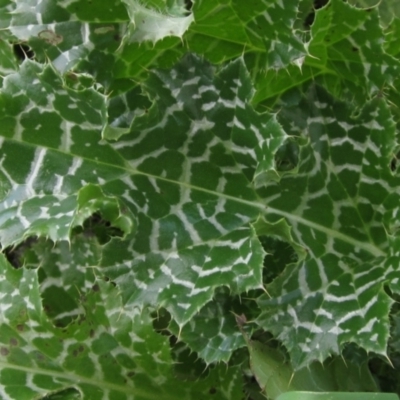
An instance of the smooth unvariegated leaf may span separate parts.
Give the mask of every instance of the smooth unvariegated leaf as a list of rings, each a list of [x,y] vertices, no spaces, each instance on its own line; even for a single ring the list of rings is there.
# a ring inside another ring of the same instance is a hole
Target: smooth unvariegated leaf
[[[250,340],[248,344],[250,356],[250,365],[260,386],[269,399],[274,400],[283,393],[294,391],[319,392],[333,392],[337,391],[348,392],[358,391],[363,392],[377,391],[378,388],[370,372],[366,363],[358,365],[337,357],[328,360],[323,364],[316,362],[305,368],[295,371],[288,363],[283,353],[279,350],[256,341]]]

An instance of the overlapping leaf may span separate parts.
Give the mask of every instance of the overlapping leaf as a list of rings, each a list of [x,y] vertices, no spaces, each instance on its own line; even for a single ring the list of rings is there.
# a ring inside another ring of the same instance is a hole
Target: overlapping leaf
[[[78,317],[84,318],[85,311],[81,303],[88,292],[98,289],[96,276],[94,272],[93,266],[97,265],[101,248],[93,232],[87,231],[82,234],[74,236],[70,243],[63,241],[55,243],[41,239],[34,243],[20,255],[26,268],[36,268],[40,266],[38,277],[40,285],[40,293],[42,298],[43,308],[56,326],[66,326]]]
[[[251,367],[258,382],[271,400],[275,400],[281,394],[290,391],[331,392],[337,391],[346,392],[358,391],[361,392],[373,392],[379,390],[370,372],[366,363],[360,364],[353,363],[339,357],[334,357],[328,360],[323,364],[315,362],[306,368],[294,372],[292,368],[287,362],[284,355],[280,350],[272,348],[257,341],[249,340],[248,344],[251,362]]]
[[[398,239],[392,236],[397,229],[397,217],[399,210],[398,178],[390,170],[395,134],[394,125],[389,110],[384,101],[376,99],[368,103],[357,118],[351,116],[352,110],[343,103],[335,101],[323,91],[312,88],[297,107],[290,108],[282,115],[288,124],[295,124],[307,137],[308,143],[301,148],[298,173],[284,175],[279,183],[270,183],[264,191],[269,206],[267,216],[268,221],[274,221],[284,218],[290,223],[293,240],[303,246],[308,254],[304,261],[285,269],[284,273],[267,288],[273,299],[263,298],[259,303],[265,310],[258,320],[265,329],[271,330],[287,345],[296,367],[304,366],[314,359],[322,360],[332,353],[339,353],[342,343],[354,341],[367,350],[385,354],[389,332],[388,313],[392,302],[381,285],[387,280],[392,282],[393,290],[398,291]]]
[[[160,59],[162,53],[166,52],[165,63],[172,57],[172,63],[183,53],[178,50],[177,55],[169,54],[168,49],[176,47],[180,44],[179,39],[173,40],[176,24],[169,19],[166,7],[154,9],[155,4],[150,4],[150,8],[142,7],[140,2],[105,1],[99,2],[83,1],[61,2],[56,3],[35,1],[28,4],[24,1],[10,2],[1,14],[2,23],[17,40],[28,44],[34,51],[36,59],[43,61],[50,59],[58,71],[67,72],[76,67],[80,72],[87,72],[93,75],[97,81],[110,90],[118,90],[131,87],[133,83],[125,78],[143,73],[148,64]],[[166,36],[171,38],[155,46],[153,42]],[[163,32],[155,28],[153,24],[165,26]],[[190,24],[190,17],[181,17],[187,20],[186,26]],[[147,38],[150,43],[141,45]],[[178,32],[180,36],[184,33]],[[126,44],[133,41],[131,45]]]
[[[211,390],[217,400],[239,399],[241,395],[241,384],[237,368],[228,369],[224,367],[214,369],[206,379],[198,382],[182,382],[174,378],[168,340],[154,332],[148,313],[137,310],[129,311],[124,308],[116,287],[99,279],[80,304],[85,310],[85,317],[63,329],[55,328],[45,314],[42,307],[36,269],[13,269],[1,254],[0,259],[1,316],[0,325],[0,394],[3,399],[34,399],[47,394],[81,394],[78,398],[115,399],[152,399],[156,397],[162,399],[207,399]]]
[[[213,363],[221,361],[228,362],[235,350],[245,346],[245,341],[237,326],[235,314],[239,315],[244,313],[250,316],[254,309],[255,301],[240,302],[240,299],[231,297],[226,289],[224,288],[217,290],[212,301],[208,303],[181,329],[173,320],[169,326],[169,330],[190,347],[202,359],[207,363]]]
[[[380,2],[378,3],[372,0],[350,0],[349,3],[354,5],[360,8],[368,9],[373,8],[377,8],[379,12],[381,23],[384,27],[388,26],[391,22],[393,18],[400,18],[400,6],[398,2],[394,0],[388,0],[384,2]]]
[[[399,177],[395,123],[399,125],[397,19],[382,31],[377,9],[357,9],[340,0],[333,0],[316,12],[312,26],[312,1],[293,2],[204,0],[194,1],[191,11],[183,0],[116,1],[3,1],[0,7],[2,33],[0,70],[4,83],[0,96],[0,244],[9,251],[28,237],[41,237],[24,256],[25,267],[41,269],[11,269],[2,257],[0,318],[1,398],[33,398],[46,394],[68,398],[154,398],[230,398],[241,397],[237,369],[214,370],[206,381],[184,385],[174,378],[172,361],[167,340],[154,333],[146,305],[167,309],[173,317],[169,329],[208,363],[228,359],[243,342],[231,311],[254,317],[259,309],[249,310],[236,299],[279,274],[258,302],[263,312],[256,322],[285,342],[296,369],[341,351],[344,343],[353,341],[367,350],[384,355],[389,334],[388,312],[392,302],[388,292],[399,294]],[[143,88],[150,98],[145,98],[137,84],[149,66],[169,66],[189,48],[218,63],[243,55],[251,76],[240,59],[220,69],[190,55],[170,70],[152,72]],[[293,245],[279,268],[270,267],[258,236],[267,235]],[[53,67],[27,61],[18,66],[13,57],[10,34],[33,48],[37,62],[52,61]],[[333,95],[356,102],[358,108],[338,102],[317,87],[303,96],[305,83],[314,78]],[[267,99],[273,104],[280,98],[278,115],[258,114],[249,104]],[[102,218],[116,234],[110,241],[108,230],[86,230],[94,218]],[[278,121],[293,138],[281,147],[287,137]],[[393,4],[380,5],[381,14]],[[251,78],[258,89],[254,99]]]
[[[2,122],[0,170],[3,196],[0,208],[0,241],[4,247],[20,242],[29,235],[46,236],[54,240],[68,239],[70,230],[75,224],[73,219],[80,218],[75,212],[79,203],[80,214],[86,216],[92,205],[90,192],[94,190],[95,200],[103,196],[93,188],[80,193],[82,198],[78,199],[80,189],[87,183],[101,183],[123,174],[124,159],[105,144],[100,142],[101,132],[105,117],[105,98],[93,89],[81,90],[74,90],[64,86],[61,77],[49,66],[45,68],[36,63],[28,61],[21,66],[20,73],[6,76],[0,98],[0,118]],[[114,207],[118,207],[118,201],[104,198],[103,200],[114,202]]]
[[[165,306],[180,326],[186,322],[211,299],[216,287],[226,285],[236,294],[262,286],[263,250],[251,225],[264,207],[253,190],[274,175],[274,154],[286,137],[274,116],[256,114],[249,105],[252,94],[248,73],[241,61],[232,63],[215,76],[211,67],[191,55],[170,71],[160,71],[152,75],[147,85],[148,92],[157,102],[147,113],[135,119],[131,133],[122,136],[118,142],[108,144],[101,140],[101,134],[106,118],[104,114],[104,97],[91,88],[77,91],[64,86],[54,70],[28,61],[22,67],[20,74],[8,76],[3,93],[3,120],[8,128],[3,132],[1,169],[8,192],[1,205],[1,241],[4,246],[18,243],[28,235],[48,236],[54,240],[67,239],[71,230],[95,212],[100,212],[126,235],[126,240],[114,239],[105,246],[100,271],[117,283],[122,291],[124,303],[140,306],[147,304]],[[16,153],[25,155],[16,170],[14,162]],[[26,93],[18,90],[21,80],[26,85]]]
[[[399,74],[400,65],[398,60],[386,53],[384,48],[385,36],[381,27],[378,10],[374,8],[362,9],[356,8],[342,1],[332,0],[324,7],[316,11],[315,19],[311,28],[311,37],[307,45],[308,53],[301,68],[292,65],[287,70],[275,71],[267,71],[257,82],[257,94],[254,101],[261,101],[266,98],[270,98],[283,93],[287,90],[304,82],[315,79],[321,75],[324,77],[320,82],[325,85],[330,92],[339,97],[346,97],[362,105],[365,98],[369,98],[386,87],[390,86]]]
[[[227,58],[236,57],[244,53],[256,53],[256,57],[259,57],[260,69],[285,67],[292,62],[302,58],[305,54],[304,46],[300,38],[293,29],[297,16],[298,6],[295,2],[285,3],[281,2],[259,1],[242,2],[235,0],[229,2],[221,1],[202,0],[194,2],[193,11],[195,18],[195,22],[192,26],[187,36],[191,50],[205,55],[214,62],[219,62]]]
[[[56,7],[50,2],[33,1],[27,4],[22,0],[8,3],[0,15],[4,27],[8,28],[17,40],[25,42],[34,50],[36,58],[42,61],[50,59],[58,70],[65,72],[74,69],[92,74],[108,91],[124,91],[134,85],[130,78],[140,76],[150,67],[170,67],[187,49],[204,55],[213,62],[220,62],[237,57],[244,53],[248,54],[248,61],[256,71],[264,73],[269,67],[280,68],[301,60],[306,54],[302,37],[294,29],[299,6],[294,1],[288,5],[281,2],[255,1],[249,5],[236,0],[230,3],[223,1],[195,1],[190,13],[182,0],[170,2],[160,1],[103,1],[97,4],[87,1],[58,2]],[[183,36],[186,46],[182,45]]]
[[[159,72],[151,78],[146,87],[153,98],[158,98],[157,107],[151,108],[147,114],[135,120],[132,133],[122,137],[114,146],[128,161],[132,169],[139,172],[139,176],[127,177],[123,182],[129,189],[124,192],[124,201],[137,210],[138,232],[132,242],[111,242],[106,246],[102,260],[102,271],[119,284],[127,302],[139,305],[150,302],[167,308],[180,325],[185,322],[207,302],[211,300],[215,286],[226,285],[236,294],[261,285],[262,249],[254,231],[249,225],[263,207],[258,201],[251,183],[265,177],[262,168],[273,167],[273,154],[285,138],[274,118],[256,114],[246,103],[251,99],[251,89],[246,71],[240,62],[232,64],[214,78],[211,69],[189,57],[170,72]]]

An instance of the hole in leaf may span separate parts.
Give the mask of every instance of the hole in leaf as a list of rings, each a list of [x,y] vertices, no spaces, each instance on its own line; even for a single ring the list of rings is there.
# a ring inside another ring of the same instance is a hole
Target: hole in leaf
[[[22,62],[26,59],[33,59],[35,58],[35,54],[33,50],[27,45],[22,43],[17,43],[13,45],[13,50],[16,57],[18,61]]]
[[[384,388],[384,392],[393,392],[399,394],[400,390],[398,382],[399,382],[399,377],[400,357],[399,353],[390,354],[390,359],[393,366],[390,365],[387,360],[382,358],[378,356],[373,358],[369,360],[368,365],[370,371],[375,380],[376,380],[381,388]]]
[[[103,280],[106,282],[108,282],[115,287],[116,287],[116,283],[113,281],[111,281],[111,279],[109,277],[105,276],[104,275]]]
[[[192,0],[185,0],[185,7],[188,12],[190,12],[192,8],[193,4]]]
[[[272,282],[285,268],[288,264],[295,263],[298,259],[296,252],[290,244],[268,236],[261,236],[259,239],[264,249],[268,253],[264,259],[263,280],[265,284]]]
[[[197,353],[192,351],[185,343],[181,342],[177,342],[177,338],[175,336],[171,336],[170,343],[171,343],[172,351],[171,349],[172,356],[175,362],[174,367],[174,371],[177,378],[183,380],[187,380],[196,381],[207,376],[209,372],[209,368],[205,363],[198,355]]]
[[[68,388],[61,391],[54,393],[53,393],[42,398],[42,400],[76,400],[81,399],[81,395],[80,395],[79,391],[73,388]]]
[[[96,237],[100,244],[105,244],[110,241],[114,237],[123,237],[124,233],[121,229],[112,225],[108,220],[104,219],[100,213],[96,212],[90,217],[85,220],[82,226],[75,227],[72,234],[82,234],[87,237]]]
[[[28,238],[17,246],[11,246],[5,249],[4,248],[4,253],[9,263],[15,268],[20,268],[23,266],[26,259],[26,256],[32,246],[38,242],[38,238],[34,236]]]
[[[397,170],[399,155],[400,155],[399,153],[395,155],[394,155],[390,163],[390,168],[392,172],[393,172]]]
[[[155,311],[150,315],[153,319],[153,327],[155,331],[163,335],[170,336],[171,336],[171,334],[168,329],[171,320],[171,316],[169,312],[165,309],[163,308],[158,309],[160,310]]]
[[[293,170],[297,166],[298,162],[299,146],[295,140],[287,140],[278,150],[275,156],[276,169],[281,172]]]
[[[99,285],[98,284],[94,284],[92,287],[92,289],[94,292],[98,292],[100,289]]]
[[[173,335],[168,328],[168,327],[171,322],[171,315],[166,309],[161,308],[150,314],[153,319],[153,328],[158,333],[169,338],[172,358],[175,360],[174,366],[175,374],[179,379],[186,380],[195,380],[208,375],[208,368],[204,361],[184,343],[179,341],[177,336]]]
[[[323,7],[324,6],[328,3],[328,0],[314,0],[314,3],[313,8],[306,17],[304,21],[304,27],[308,29],[310,28],[314,21],[315,17],[315,10],[316,10]]]

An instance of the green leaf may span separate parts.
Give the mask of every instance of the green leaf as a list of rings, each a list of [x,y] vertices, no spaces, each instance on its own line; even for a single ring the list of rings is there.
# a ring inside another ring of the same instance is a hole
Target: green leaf
[[[130,17],[132,29],[128,38],[128,42],[139,42],[150,41],[154,43],[168,36],[176,36],[182,38],[183,35],[193,21],[193,14],[185,16],[186,12],[184,5],[184,1],[178,0],[178,4],[173,4],[172,8],[167,6],[165,10],[161,9],[157,10],[143,6],[140,2],[129,0],[121,0],[127,5],[127,9]],[[158,2],[160,5],[164,2]]]
[[[265,207],[257,198],[254,188],[266,182],[270,175],[274,176],[274,154],[286,137],[275,117],[267,114],[258,114],[249,106],[252,90],[248,73],[240,60],[227,66],[215,77],[211,66],[190,55],[170,71],[159,71],[151,75],[146,87],[150,97],[158,100],[147,113],[134,119],[131,132],[110,144],[102,141],[100,133],[104,126],[105,98],[92,88],[78,91],[64,86],[55,71],[49,67],[42,69],[33,62],[25,62],[20,74],[7,77],[3,96],[8,130],[3,142],[4,157],[1,170],[9,189],[2,203],[2,245],[6,246],[20,242],[29,235],[47,236],[54,240],[67,240],[71,229],[98,210],[126,234],[126,240],[113,239],[104,248],[100,271],[118,284],[121,289],[124,303],[143,307],[146,303],[166,307],[181,327],[212,298],[215,288],[226,285],[236,294],[262,286],[263,250],[250,224]],[[32,111],[29,104],[11,83],[21,78],[26,81],[28,92],[39,107]],[[13,168],[13,152],[26,154],[17,175]],[[50,142],[45,130],[39,130],[53,120],[54,133]],[[88,122],[83,124],[78,113],[71,114],[68,110],[78,108]],[[29,118],[22,132],[15,127]],[[50,94],[41,98],[42,86]]]
[[[349,99],[363,105],[366,98],[370,98],[392,84],[394,80],[399,74],[399,60],[392,57],[390,48],[383,46],[386,38],[380,25],[379,14],[376,8],[358,9],[340,0],[332,0],[325,6],[315,11],[315,19],[311,27],[311,37],[307,45],[308,52],[300,69],[294,65],[280,71],[268,70],[257,78],[256,83],[257,93],[254,99],[255,102],[281,95],[287,90],[304,82],[308,82],[322,75],[326,81],[321,81],[335,96]]]
[[[270,347],[259,342],[250,340],[248,344],[251,368],[259,384],[268,397],[273,400],[285,392],[298,391],[320,392],[349,391],[378,391],[378,388],[370,372],[366,363],[362,365],[347,362],[339,357],[328,360],[323,364],[315,362],[306,368],[301,369],[295,372],[285,359],[285,357],[281,351]]]
[[[8,41],[0,39],[0,76],[2,81],[3,77],[12,73],[16,72],[17,68],[17,61],[13,53],[13,47]]]
[[[222,0],[215,1],[209,0],[194,1],[193,12],[195,21],[187,36],[191,50],[205,55],[214,62],[220,62],[225,59],[240,56],[244,52],[254,54],[260,58],[259,68],[264,71],[269,68],[281,68],[303,57],[306,53],[301,39],[293,29],[298,10],[296,2],[287,3],[252,0],[246,3],[236,0],[229,2]]]
[[[367,350],[385,355],[389,332],[388,315],[392,301],[383,289],[383,282],[393,280],[393,285],[397,287],[398,272],[395,260],[398,252],[398,240],[392,236],[397,231],[397,221],[392,217],[398,214],[398,195],[396,189],[399,182],[390,169],[394,143],[394,125],[388,108],[382,99],[376,99],[368,103],[357,117],[352,117],[352,110],[344,103],[335,101],[322,90],[312,87],[298,106],[287,109],[282,117],[289,124],[293,124],[307,134],[308,143],[300,148],[298,174],[288,173],[283,175],[280,182],[270,182],[262,192],[268,203],[267,220],[271,222],[279,220],[283,217],[290,222],[292,239],[307,250],[307,257],[297,265],[290,265],[267,289],[272,298],[260,298],[259,304],[264,310],[259,319],[260,325],[280,338],[288,349],[296,369],[305,366],[315,359],[322,361],[330,354],[338,354],[344,342],[355,342]]]
[[[118,96],[113,97],[109,100],[108,109],[108,123],[103,132],[103,137],[107,140],[118,140],[120,136],[129,132],[133,121],[135,117],[146,112],[151,105],[148,98],[141,94],[139,86]]]
[[[240,299],[231,297],[226,289],[217,290],[212,301],[208,303],[181,329],[173,320],[168,329],[176,336],[185,343],[203,359],[208,364],[220,361],[228,362],[235,350],[246,345],[245,341],[237,325],[234,314],[239,315],[243,313],[249,314],[249,312],[254,306],[254,300],[250,303],[245,301],[241,302]]]
[[[151,7],[147,8],[135,0],[127,2],[108,0],[94,3],[88,0],[58,3],[34,1],[28,6],[24,0],[20,0],[10,5],[0,17],[3,24],[17,40],[26,43],[33,49],[36,59],[43,62],[50,60],[56,69],[64,73],[73,70],[89,73],[100,83],[110,91],[121,90],[122,86],[131,88],[133,83],[125,78],[138,74],[142,74],[150,63],[156,65],[164,59],[160,54],[165,52],[164,65],[172,65],[183,52],[169,53],[169,49],[180,45],[180,39],[168,40],[154,46],[152,42],[141,45],[143,41],[151,40],[157,41],[165,37],[170,39],[171,35],[187,28],[191,21],[191,17],[170,17],[166,15],[172,8],[166,8],[162,13]],[[163,25],[163,31],[151,28],[154,24]],[[139,42],[128,45],[132,40]]]
[[[156,396],[161,399],[207,399],[212,388],[215,399],[240,399],[240,381],[237,368],[217,368],[212,370],[207,378],[202,381],[192,383],[179,381],[174,378],[168,340],[154,332],[148,312],[124,308],[116,287],[98,279],[96,288],[88,291],[81,304],[85,311],[84,317],[62,329],[54,327],[42,310],[37,270],[12,269],[1,254],[0,259],[0,285],[2,296],[0,327],[0,388],[3,399],[31,399],[64,391],[75,399],[75,393],[67,393],[72,386],[78,390],[82,398],[151,399]]]
[[[251,183],[262,166],[272,165],[273,153],[285,137],[273,117],[255,114],[246,103],[251,99],[251,89],[246,71],[240,62],[231,64],[214,79],[208,66],[189,56],[170,72],[159,71],[151,77],[146,87],[151,97],[159,99],[157,106],[150,109],[148,114],[135,119],[132,133],[123,137],[114,145],[139,174],[128,180],[130,203],[146,211],[138,211],[138,232],[132,242],[111,242],[106,246],[102,260],[102,272],[118,283],[127,302],[139,305],[144,303],[159,304],[166,308],[181,327],[212,298],[215,286],[227,285],[235,294],[261,286],[261,271],[263,252],[255,233],[247,224],[257,216],[259,209]],[[253,133],[244,135],[245,126],[251,127]],[[150,155],[143,158],[144,152]],[[266,134],[265,138],[256,136]]]
[[[366,9],[373,8],[377,8],[379,12],[381,23],[384,27],[388,26],[393,19],[393,18],[400,17],[400,8],[399,3],[395,0],[389,0],[382,2],[377,2],[373,0],[350,0],[349,3],[357,6],[357,7]]]
[[[263,397],[249,368],[245,342],[234,319],[235,313],[252,341],[282,340],[296,371],[340,354],[351,363],[369,363],[382,388],[397,390],[396,375],[382,365],[389,359],[398,368],[397,329],[389,330],[389,321],[396,321],[396,300],[399,295],[399,170],[400,86],[397,5],[389,0],[370,8],[372,0],[291,1],[187,0],[64,0],[1,0],[0,9],[0,248],[16,269],[4,264],[0,308],[0,356],[6,364],[21,350],[24,355],[0,371],[0,398],[136,398],[160,396],[167,399]],[[120,353],[144,368],[137,378],[124,374]],[[91,393],[99,383],[114,393]],[[26,334],[17,330],[21,317],[29,328]],[[22,334],[23,347],[15,346],[15,334]],[[336,383],[332,374],[325,383]],[[37,359],[37,351],[49,358]]]
[[[92,88],[83,90],[74,90],[65,86],[61,78],[50,66],[44,67],[27,60],[22,66],[19,73],[6,76],[0,98],[0,110],[3,129],[0,140],[3,154],[0,165],[3,197],[0,207],[0,241],[4,247],[21,242],[28,235],[46,236],[53,240],[62,239],[66,240],[77,216],[73,215],[79,202],[78,193],[84,183],[101,183],[123,173],[124,161],[121,156],[105,143],[100,143],[100,133],[105,123],[106,99]],[[112,201],[104,198],[98,202]],[[17,165],[14,160],[20,160]],[[116,208],[118,202],[114,200]]]
[[[316,13],[316,18],[311,30],[312,38],[308,48],[310,53],[310,65],[323,65],[327,69],[332,71],[350,84],[355,84],[359,89],[366,88],[366,95],[370,96],[380,90],[386,84],[391,85],[399,70],[399,62],[384,52],[382,46],[383,33],[379,23],[378,12],[372,9],[356,9],[341,1],[333,1]],[[345,23],[351,20],[351,25]]]
[[[24,266],[28,268],[34,268],[40,265],[38,272],[42,301],[45,312],[52,320],[55,326],[66,326],[78,317],[83,318],[85,313],[81,303],[87,291],[98,290],[97,279],[92,266],[97,264],[101,254],[101,248],[95,237],[88,230],[79,235],[75,235],[70,242],[63,241],[55,243],[41,239],[35,243],[23,254]]]

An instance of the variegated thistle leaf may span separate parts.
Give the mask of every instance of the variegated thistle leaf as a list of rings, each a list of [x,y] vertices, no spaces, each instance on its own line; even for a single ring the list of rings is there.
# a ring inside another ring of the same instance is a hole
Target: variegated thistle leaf
[[[383,45],[385,38],[381,27],[377,8],[357,9],[344,2],[335,0],[330,2],[327,6],[316,13],[316,18],[311,30],[312,38],[308,47],[310,54],[308,61],[311,66],[315,66],[339,77],[335,85],[342,85],[341,91],[349,91],[348,95],[363,104],[365,97],[370,98],[385,87],[390,85],[398,75],[400,70],[400,62],[385,52]]]
[[[211,68],[190,55],[170,71],[159,71],[151,77],[146,86],[151,98],[157,99],[157,107],[152,107],[147,114],[136,119],[131,133],[122,137],[113,146],[128,162],[133,174],[124,178],[118,189],[127,204],[136,211],[138,230],[131,242],[112,240],[105,248],[101,262],[101,271],[112,279],[122,288],[125,302],[137,305],[149,303],[166,307],[180,326],[186,322],[206,303],[212,298],[215,286],[227,285],[235,294],[261,286],[263,251],[253,228],[249,225],[264,208],[253,189],[274,169],[273,154],[286,137],[274,117],[255,113],[247,104],[252,94],[249,77],[241,61],[230,64],[215,77]],[[106,192],[112,183],[104,185]]]
[[[250,62],[254,67],[254,73],[260,70],[264,73],[269,68],[279,69],[299,60],[307,54],[299,33],[293,28],[298,14],[298,1],[285,2],[281,1],[251,0],[245,3],[239,0],[227,2],[223,0],[199,0],[194,2],[193,9],[195,20],[186,36],[192,51],[203,54],[214,62],[218,62],[248,53]]]
[[[191,15],[187,16],[183,7],[168,7],[164,2],[138,1],[104,0],[100,2],[82,1],[60,1],[56,4],[52,2],[16,0],[3,2],[4,6],[0,10],[0,20],[3,28],[8,28],[7,35],[1,34],[8,41],[11,34],[15,41],[21,42],[32,49],[35,59],[45,62],[50,59],[55,67],[62,72],[74,71],[85,72],[90,74],[109,91],[117,91],[132,87],[134,83],[128,78],[142,74],[149,64],[156,65],[162,64],[171,66],[182,54],[180,38],[191,22]],[[175,18],[168,17],[172,8],[175,12]],[[183,4],[183,0],[177,0],[177,5]],[[165,38],[162,43],[153,44]],[[181,19],[183,23],[175,23]]]
[[[242,334],[238,328],[235,315],[245,315],[250,318],[252,314],[258,313],[258,309],[255,306],[255,302],[231,296],[227,288],[221,288],[216,290],[213,300],[208,303],[181,329],[176,322],[172,321],[168,328],[172,333],[189,346],[191,350],[196,352],[200,358],[209,364],[221,361],[228,362],[236,349],[244,347],[246,343]],[[251,327],[248,332],[251,333]]]
[[[340,352],[344,343],[353,341],[368,351],[385,354],[389,330],[388,314],[392,301],[383,288],[385,282],[389,283],[392,290],[398,293],[400,272],[398,268],[399,242],[397,236],[399,209],[399,179],[390,169],[395,143],[395,126],[385,100],[377,98],[369,102],[358,116],[352,116],[353,109],[344,103],[335,101],[324,91],[312,87],[299,104],[284,111],[281,116],[284,124],[296,126],[304,135],[309,143],[301,147],[297,173],[285,174],[279,183],[271,182],[262,192],[268,204],[266,220],[272,223],[283,218],[291,224],[291,234],[294,242],[303,246],[308,253],[304,260],[287,268],[267,289],[273,298],[261,297],[258,305],[264,310],[258,320],[261,326],[277,335],[287,346],[296,369],[306,365],[315,359],[323,360],[330,354]]]
[[[265,99],[274,99],[293,87],[297,87],[300,83],[316,80],[336,96],[356,101],[360,106],[364,104],[365,98],[369,99],[380,91],[390,86],[400,73],[400,64],[398,59],[393,57],[391,49],[384,46],[386,37],[381,27],[378,8],[357,8],[340,0],[332,0],[325,6],[317,10],[310,31],[310,36],[307,46],[308,53],[301,67],[293,65],[279,71],[269,70],[262,74],[256,82],[257,93],[254,101],[259,102]],[[388,29],[389,34],[394,29]]]
[[[50,60],[60,72],[85,72],[91,75],[111,93],[123,92],[136,84],[131,79],[141,77],[151,67],[170,67],[188,50],[204,55],[212,62],[219,63],[247,54],[246,62],[261,79],[269,67],[276,69],[283,68],[292,63],[300,64],[306,53],[303,35],[294,28],[298,12],[298,2],[293,0],[289,3],[253,0],[250,4],[235,0],[230,3],[223,0],[203,0],[194,2],[190,10],[184,0],[167,1],[163,0],[104,0],[94,3],[86,0],[53,2],[16,0],[5,0],[0,12],[0,23],[3,28],[7,28],[15,40],[30,46],[36,59],[42,61]]]
[[[215,75],[212,67],[193,56],[188,56],[171,71],[159,71],[151,75],[146,88],[155,103],[148,112],[134,120],[132,131],[113,143],[107,143],[102,138],[105,98],[93,89],[77,90],[66,87],[53,69],[28,61],[23,64],[20,73],[8,76],[0,100],[2,104],[2,156],[0,168],[4,195],[0,211],[0,232],[2,246],[17,244],[29,235],[46,236],[54,240],[68,240],[71,230],[95,212],[99,212],[125,235],[125,240],[114,238],[104,248],[99,271],[117,283],[121,289],[124,303],[142,307],[146,304],[165,307],[181,327],[203,306],[212,299],[215,288],[224,285],[237,294],[262,286],[263,249],[251,224],[265,208],[254,189],[274,177],[274,154],[286,137],[275,117],[268,114],[258,114],[249,106],[252,90],[248,74],[241,60],[232,63]]]
[[[79,234],[74,234],[70,241],[61,241],[56,243],[42,238],[34,241],[21,252],[21,259],[25,268],[36,268],[40,266],[38,273],[40,296],[41,294],[43,307],[48,317],[52,319],[54,326],[66,326],[78,317],[84,319],[85,310],[81,303],[82,299],[93,290],[97,290],[97,278],[93,267],[98,264],[101,253],[101,247],[94,232],[88,229]]]
[[[0,96],[0,118],[2,125],[0,140],[1,147],[0,166],[0,191],[2,198],[0,205],[0,242],[3,247],[17,244],[29,235],[46,236],[53,240],[68,239],[71,229],[100,208],[107,213],[113,214],[113,219],[118,219],[127,228],[126,234],[133,229],[133,218],[125,220],[119,200],[105,196],[95,185],[81,188],[90,182],[98,184],[124,174],[125,161],[116,151],[101,141],[101,133],[106,116],[106,99],[92,88],[84,90],[74,90],[65,86],[62,79],[50,66],[44,67],[28,60],[21,67],[20,72],[6,76]]]
[[[42,396],[59,394],[64,399],[68,393],[75,398],[107,400],[182,399],[209,399],[210,390],[216,400],[240,400],[242,391],[238,368],[219,367],[212,370],[207,378],[196,382],[182,382],[175,378],[168,339],[155,333],[147,310],[127,309],[122,304],[118,289],[110,283],[99,280],[81,301],[81,305],[85,312],[84,317],[63,328],[56,328],[43,311],[37,274],[37,269],[14,269],[7,262],[4,256],[0,254],[0,290],[1,296],[0,313],[0,395],[2,399],[17,400],[42,398]]]

